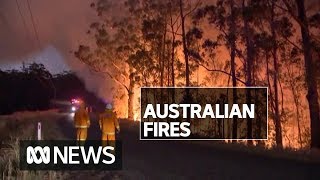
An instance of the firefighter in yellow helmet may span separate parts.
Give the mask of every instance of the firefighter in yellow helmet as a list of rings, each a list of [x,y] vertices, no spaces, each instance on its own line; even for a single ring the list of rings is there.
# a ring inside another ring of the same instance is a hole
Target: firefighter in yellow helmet
[[[104,112],[99,115],[99,122],[100,128],[102,132],[102,145],[104,146],[108,145],[107,144],[112,146],[115,147],[115,141],[116,139],[115,137],[116,129],[119,133],[120,132],[120,128],[116,115],[117,114],[113,112],[113,109],[112,104],[107,104],[106,109]]]
[[[84,102],[82,101],[79,102],[80,106],[76,112],[75,111],[74,120],[74,125],[76,129],[76,138],[78,142],[84,142],[87,138],[87,129],[88,129],[90,125],[90,121],[88,112],[86,111]]]

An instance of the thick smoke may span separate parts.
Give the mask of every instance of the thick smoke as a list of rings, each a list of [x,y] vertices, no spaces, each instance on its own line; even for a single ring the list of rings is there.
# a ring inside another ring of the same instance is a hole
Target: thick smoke
[[[33,26],[28,6],[27,0],[0,0],[0,59],[0,68],[10,64],[17,64],[40,58],[39,61],[49,65],[48,69],[51,69],[56,72],[62,71],[68,69],[75,71],[85,82],[88,89],[96,93],[101,97],[107,100],[111,98],[110,92],[106,92],[110,90],[111,81],[93,74],[88,70],[86,66],[79,61],[74,57],[73,53],[77,48],[79,44],[86,44],[90,43],[90,38],[86,33],[90,24],[97,19],[95,11],[90,6],[91,1],[83,0],[53,0],[49,1],[35,0],[29,0],[35,26],[38,36],[38,40]],[[20,13],[18,9],[20,7]]]

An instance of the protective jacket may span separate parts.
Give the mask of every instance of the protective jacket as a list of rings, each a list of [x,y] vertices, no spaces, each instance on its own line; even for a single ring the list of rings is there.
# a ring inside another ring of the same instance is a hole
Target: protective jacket
[[[119,124],[117,120],[116,114],[111,110],[106,110],[106,111],[100,114],[99,118],[99,122],[100,128],[103,134],[110,135],[114,135],[115,133],[115,129],[120,130]]]
[[[89,128],[90,124],[89,114],[88,113],[84,107],[80,107],[75,113],[74,118],[74,124],[75,128]]]

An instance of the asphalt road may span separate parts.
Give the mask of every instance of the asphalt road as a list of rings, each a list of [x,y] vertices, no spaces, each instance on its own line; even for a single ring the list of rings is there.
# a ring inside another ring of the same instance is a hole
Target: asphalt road
[[[123,157],[123,170],[110,172],[102,171],[94,171],[72,172],[74,179],[95,179],[99,178],[104,179],[176,179],[224,179],[228,180],[235,179],[268,179],[266,180],[277,179],[291,180],[298,179],[311,179],[320,180],[320,164],[313,164],[285,159],[278,159],[235,151],[216,148],[187,142],[175,141],[139,141],[138,130],[138,126],[132,122],[124,121],[120,121],[121,131],[117,138],[122,141]],[[76,136],[70,117],[66,117],[61,119],[58,123],[61,128],[61,132],[68,138],[72,139]],[[100,139],[101,134],[98,127],[98,122],[93,117],[88,133],[88,139]]]

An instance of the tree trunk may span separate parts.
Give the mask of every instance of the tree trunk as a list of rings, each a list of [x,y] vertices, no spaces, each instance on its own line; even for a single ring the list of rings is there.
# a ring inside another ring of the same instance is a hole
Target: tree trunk
[[[162,87],[164,86],[164,82],[165,74],[164,76],[165,66],[165,51],[166,47],[165,49],[166,33],[166,23],[167,25],[166,21],[165,23],[162,36],[162,42],[160,42],[160,53],[159,57],[160,63],[160,72],[161,70],[160,77],[160,87]],[[164,100],[163,94],[164,89],[162,88],[160,90],[161,93],[160,96],[161,97],[160,102],[162,104]]]
[[[161,57],[163,57],[162,54],[162,50],[160,50],[159,57],[160,72],[160,87],[163,87],[164,81],[164,59]]]
[[[129,83],[129,87],[127,91],[128,95],[128,119],[130,120],[134,120],[134,86],[135,86],[133,70],[134,69],[130,68]]]
[[[190,86],[190,80],[189,78],[190,74],[189,70],[189,66],[188,51],[186,41],[185,24],[185,18],[183,12],[183,2],[184,1],[180,0],[180,12],[181,20],[182,36],[183,49],[185,60],[185,79],[186,81],[185,86],[188,87]]]
[[[231,70],[232,80],[232,86],[234,87],[238,86],[237,85],[236,72],[235,68],[236,69],[235,57],[236,45],[235,41],[236,39],[235,30],[235,26],[234,7],[234,3],[232,0],[230,3],[231,14],[230,33],[231,37],[230,46],[231,44],[230,51]],[[237,139],[238,137],[238,128],[237,121],[238,121],[237,117],[235,117],[233,118],[232,129],[232,137],[233,139]],[[238,89],[234,88],[232,92],[233,92],[233,104],[237,104],[237,90]]]
[[[316,67],[316,63],[313,61],[312,56],[311,44],[310,39],[308,23],[305,10],[304,4],[304,0],[296,0],[296,2],[298,10],[298,18],[300,21],[300,27],[301,31],[303,48],[304,52],[305,67],[306,81],[308,93],[307,94],[307,98],[309,106],[310,119],[311,135],[311,148],[320,148],[320,120],[318,94],[317,89],[318,91],[315,75],[315,71],[314,67]]]
[[[272,53],[274,69],[273,83],[274,93],[274,104],[275,116],[274,114],[276,137],[276,143],[278,147],[282,147],[283,146],[282,139],[282,128],[280,115],[279,106],[279,100],[278,83],[278,79],[279,69],[277,53],[278,49],[276,39],[278,37],[276,37],[274,21],[274,2],[272,3],[271,12],[271,16],[270,25],[272,36],[273,46]]]
[[[278,67],[277,56],[276,54],[277,52],[276,48],[272,48],[274,49],[273,51],[274,69],[274,75],[273,79],[274,93],[275,117],[274,116],[275,120],[276,140],[276,143],[278,147],[282,147],[282,128],[280,115],[279,108],[279,103],[278,82],[278,71],[279,73]]]
[[[300,148],[302,148],[302,140],[301,131],[300,118],[301,120],[300,116],[300,112],[299,97],[296,90],[295,86],[295,82],[292,80],[290,80],[290,86],[294,100],[294,102],[296,109],[296,116],[298,129],[298,133]]]
[[[165,72],[165,64],[166,60],[165,62],[166,54],[166,39],[167,33],[166,35],[167,31],[167,17],[165,17],[165,24],[163,28],[163,35],[162,50],[162,58],[161,56],[162,62],[162,75],[163,73],[162,79],[163,77],[162,83],[162,87],[164,86]]]
[[[161,75],[160,86],[162,87],[164,86],[165,72],[165,48],[166,50],[165,45],[166,35],[166,31],[164,31],[163,38],[163,42],[161,44],[160,62],[161,64],[160,63],[161,71]]]
[[[251,39],[252,33],[250,32],[248,19],[243,15],[244,25],[245,44],[247,51],[245,66],[246,76],[246,87],[248,87],[252,86],[252,69],[254,54],[253,44]],[[249,118],[247,118],[247,139],[252,139],[252,120]],[[251,103],[251,92],[249,88],[247,91],[246,89],[246,103],[249,104]],[[245,1],[243,0],[243,4],[242,8],[244,9],[246,8],[245,3]],[[248,141],[248,144],[252,144],[252,141]],[[243,13],[244,15],[244,10]]]
[[[175,74],[174,69],[175,53],[175,39],[174,24],[171,12],[170,14],[170,23],[171,23],[170,25],[172,33],[172,37],[171,54],[171,60],[170,64],[171,72],[171,86],[174,87],[175,87]],[[171,95],[171,99],[172,103],[175,103],[175,89],[173,88],[171,92],[172,93]]]
[[[173,35],[172,40],[171,60],[171,86],[174,87],[175,85],[175,75],[174,68],[175,52],[175,46],[174,48],[175,44],[175,35]]]
[[[175,87],[175,77],[174,66],[175,50],[175,37],[174,33],[172,39],[171,60],[171,84],[172,82],[171,86],[174,87]],[[173,87],[171,96],[172,102],[173,103],[175,103],[175,90]],[[172,29],[173,31],[173,28]]]
[[[183,0],[180,0],[180,11],[181,21],[182,37],[183,49],[185,60],[185,81],[186,81],[185,85],[186,87],[190,87],[190,78],[189,65],[188,52],[186,40],[185,25],[185,17],[183,13],[183,9],[184,5],[183,4]],[[185,95],[186,99],[186,103],[191,103],[190,100],[191,97],[190,93],[190,89],[188,88],[186,88],[186,92]],[[190,122],[190,109],[188,109],[187,116],[187,122]]]
[[[128,92],[128,119],[130,120],[134,120],[133,104],[134,94],[133,92],[132,92]]]

